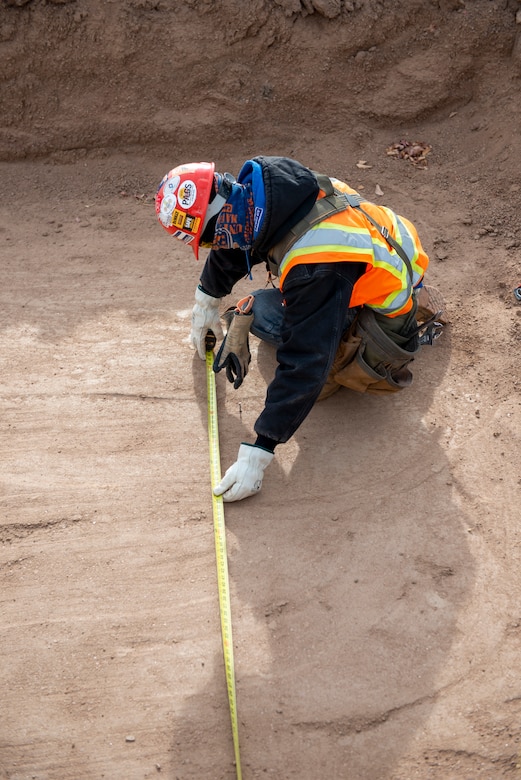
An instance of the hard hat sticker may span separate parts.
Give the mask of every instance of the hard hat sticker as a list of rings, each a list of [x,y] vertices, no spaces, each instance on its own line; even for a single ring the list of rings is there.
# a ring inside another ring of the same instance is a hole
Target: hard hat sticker
[[[174,194],[178,187],[180,182],[180,176],[176,175],[166,181],[164,188],[164,194],[170,193]]]
[[[187,210],[192,207],[197,197],[197,188],[195,184],[192,180],[185,180],[180,186],[177,193],[178,200],[181,207]]]
[[[198,231],[201,220],[199,217],[195,217],[183,211],[176,209],[173,213],[171,221],[171,225],[183,230],[196,234]]]
[[[183,228],[185,224],[186,216],[187,216],[184,211],[180,211],[176,209],[173,213],[172,217],[171,224],[179,228]]]
[[[199,226],[201,221],[199,217],[194,217],[190,215],[187,215],[185,222],[184,228],[195,234],[198,232]]]
[[[171,235],[186,244],[190,244],[194,239],[194,236],[192,236],[179,230],[174,233]]]
[[[172,223],[172,215],[174,211],[176,204],[176,198],[175,194],[171,193],[167,193],[163,198],[160,208],[159,214],[159,218],[162,224],[169,227]]]

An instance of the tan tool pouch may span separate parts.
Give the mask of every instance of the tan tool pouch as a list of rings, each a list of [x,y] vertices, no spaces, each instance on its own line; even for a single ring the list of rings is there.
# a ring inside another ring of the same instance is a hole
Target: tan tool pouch
[[[359,392],[374,394],[393,393],[411,385],[413,376],[408,367],[420,349],[417,333],[402,347],[398,345],[381,327],[371,308],[363,307],[347,334],[343,338],[335,359],[330,376],[336,383]]]

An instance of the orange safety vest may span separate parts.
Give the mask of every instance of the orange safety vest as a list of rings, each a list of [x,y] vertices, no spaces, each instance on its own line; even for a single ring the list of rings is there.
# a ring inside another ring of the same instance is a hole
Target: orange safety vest
[[[430,261],[423,249],[416,230],[410,221],[398,215],[386,207],[363,201],[363,209],[399,243],[409,259],[412,270],[412,280],[408,268],[396,250],[391,247],[377,227],[370,222],[358,208],[348,207],[314,224],[295,241],[281,259],[277,270],[281,289],[290,270],[298,264],[342,262],[366,262],[366,270],[355,284],[351,295],[350,306],[355,307],[365,305],[386,316],[395,317],[409,312],[413,304],[412,291],[421,281]],[[335,190],[354,195],[359,194],[346,184],[336,179],[330,179]],[[322,189],[318,198],[323,198],[326,193]]]

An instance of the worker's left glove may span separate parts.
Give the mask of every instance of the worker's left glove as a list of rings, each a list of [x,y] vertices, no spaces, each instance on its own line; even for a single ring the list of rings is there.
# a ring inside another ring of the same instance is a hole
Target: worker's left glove
[[[250,295],[238,302],[237,306],[225,313],[225,317],[228,322],[227,334],[217,354],[213,364],[213,369],[216,374],[225,368],[228,381],[237,389],[242,383],[244,378],[247,374],[251,360],[251,355],[249,347],[249,332],[253,322],[253,314],[252,309],[254,297]]]
[[[265,469],[270,464],[274,457],[274,453],[254,445],[243,443],[240,446],[237,460],[226,472],[220,483],[213,490],[214,495],[218,496],[222,495],[225,502],[237,501],[256,494],[261,488]]]
[[[204,361],[206,358],[206,352],[205,339],[208,331],[211,330],[218,341],[224,337],[219,315],[219,299],[212,296],[206,293],[198,286],[195,292],[195,304],[192,311],[192,324],[190,340],[195,349],[197,349],[199,355]]]

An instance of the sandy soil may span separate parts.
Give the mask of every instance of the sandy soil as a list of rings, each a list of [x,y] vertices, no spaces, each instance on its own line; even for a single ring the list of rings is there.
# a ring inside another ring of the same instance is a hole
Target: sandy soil
[[[162,175],[177,163],[206,158],[234,174],[252,154],[285,154],[342,179],[414,220],[431,259],[429,279],[447,299],[450,322],[439,342],[419,355],[413,388],[387,400],[342,391],[315,408],[290,443],[279,448],[258,496],[226,507],[240,739],[243,777],[309,780],[491,780],[521,777],[520,371],[521,308],[512,291],[521,281],[521,2],[492,0],[356,0],[198,1],[5,0],[0,7],[0,240],[3,272],[0,342],[1,467],[1,641],[0,776],[3,780],[139,780],[146,778],[229,780],[236,777],[221,646],[209,473],[205,368],[186,342],[199,265],[156,224],[152,198]],[[253,339],[251,372],[238,392],[217,375],[222,469],[234,461],[239,441],[249,440],[275,365],[274,352]],[[404,138],[432,145],[425,167],[387,154],[387,148]],[[264,283],[260,272],[237,288],[238,295]]]

